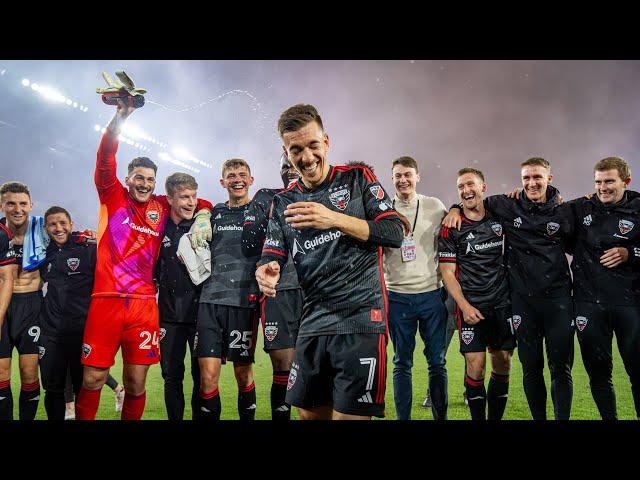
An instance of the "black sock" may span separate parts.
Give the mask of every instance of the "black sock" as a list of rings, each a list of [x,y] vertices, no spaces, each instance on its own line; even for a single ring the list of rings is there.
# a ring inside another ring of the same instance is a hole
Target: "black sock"
[[[28,384],[22,384],[19,399],[19,420],[34,420],[36,415],[40,396],[40,385],[38,379],[34,383]]]
[[[277,421],[283,421],[290,420],[291,410],[289,405],[285,401],[287,384],[288,382],[289,371],[273,371],[273,382],[271,388],[271,400],[272,420]]]
[[[221,410],[221,403],[218,389],[217,388],[211,392],[205,393],[200,390],[199,401],[199,413],[194,417],[198,420],[207,421],[211,421],[220,420]]]
[[[45,391],[45,397],[44,402],[45,408],[47,415],[48,420],[65,420],[66,405],[65,396],[64,392]]]
[[[245,387],[239,387],[237,406],[240,420],[255,420],[256,402],[256,397],[255,384],[253,381],[251,384]]]
[[[13,420],[13,401],[10,382],[10,379],[6,380],[7,381],[0,382],[0,420]]]
[[[504,375],[493,372],[492,371],[487,392],[488,420],[502,420],[508,397],[509,383],[509,375]]]
[[[467,375],[465,377],[465,386],[469,407],[471,414],[472,420],[486,420],[486,392],[484,384],[484,379],[474,379]]]

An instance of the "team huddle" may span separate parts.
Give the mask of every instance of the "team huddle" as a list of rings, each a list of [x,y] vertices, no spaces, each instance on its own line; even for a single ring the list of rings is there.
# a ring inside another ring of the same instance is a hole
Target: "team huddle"
[[[461,202],[447,211],[440,200],[415,193],[420,174],[416,160],[403,156],[391,162],[395,196],[388,196],[370,166],[358,161],[340,167],[328,164],[329,139],[317,110],[311,105],[296,104],[283,112],[277,124],[284,152],[280,159],[281,188],[261,189],[250,199],[249,190],[254,181],[249,164],[238,157],[223,162],[220,183],[229,199],[216,205],[197,196],[198,182],[187,173],[174,173],[165,180],[166,195],[155,195],[157,165],[144,156],[130,161],[124,186],[115,174],[119,131],[135,108],[118,99],[117,111],[99,142],[94,179],[100,202],[98,232],[76,230],[67,209],[53,205],[42,217],[32,216],[30,191],[22,182],[7,182],[0,187],[0,202],[5,216],[0,222],[0,419],[14,418],[10,378],[12,350],[18,349],[20,374],[19,419],[34,419],[40,395],[39,370],[45,392],[45,407],[48,419],[65,419],[65,382],[69,374],[76,398],[75,413],[78,420],[94,420],[101,394],[118,350],[122,350],[124,397],[121,419],[140,420],[146,404],[146,378],[150,365],[161,363],[167,418],[182,421],[185,409],[183,386],[186,349],[191,350],[192,418],[201,421],[220,420],[222,409],[219,386],[222,365],[231,361],[238,389],[237,409],[240,420],[254,420],[257,402],[253,366],[259,326],[274,370],[270,398],[272,420],[289,420],[294,405],[301,419],[367,419],[385,416],[388,338],[394,345],[394,399],[398,420],[411,419],[412,391],[411,374],[417,329],[424,342],[429,371],[430,403],[435,420],[447,419],[447,297],[455,302],[456,325],[465,362],[464,386],[472,420],[500,420],[507,404],[512,353],[517,346],[522,365],[524,390],[533,419],[546,419],[547,391],[543,375],[546,346],[555,419],[569,420],[573,394],[574,333],[578,337],[594,400],[603,419],[618,418],[612,380],[612,344],[614,331],[640,419],[640,194],[627,189],[632,176],[627,163],[614,156],[595,164],[595,194],[565,202],[553,185],[549,162],[534,157],[521,164],[522,189],[485,198],[485,174],[471,167],[459,170],[456,184]],[[491,364],[490,381],[485,389],[486,352]]]

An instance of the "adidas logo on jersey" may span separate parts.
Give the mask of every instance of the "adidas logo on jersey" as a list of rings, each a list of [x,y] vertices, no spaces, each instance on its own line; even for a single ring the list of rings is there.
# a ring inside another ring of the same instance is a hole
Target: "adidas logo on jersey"
[[[360,403],[373,403],[373,401],[371,395],[369,391],[367,391],[366,394],[361,397],[357,400]]]
[[[241,354],[239,355],[242,356],[249,356],[249,354],[248,350],[243,350]]]
[[[592,215],[590,214],[583,218],[583,224],[586,226],[590,226],[592,222]]]
[[[221,219],[222,217],[221,213],[218,213],[216,217],[213,219],[216,220]]]
[[[171,240],[165,235],[162,242],[164,247],[170,247],[171,245]]]
[[[470,240],[475,238],[475,237],[471,231],[468,235],[467,234],[466,240]]]
[[[516,228],[520,228],[522,224],[523,223],[521,218],[520,217],[516,217],[518,218],[514,219],[513,223]]]

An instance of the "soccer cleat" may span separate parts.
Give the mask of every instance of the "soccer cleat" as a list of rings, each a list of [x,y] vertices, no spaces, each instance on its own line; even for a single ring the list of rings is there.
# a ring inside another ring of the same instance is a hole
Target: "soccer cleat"
[[[432,401],[431,401],[429,389],[427,389],[427,393],[425,398],[422,404],[422,407],[427,409],[432,407]]]
[[[64,419],[67,420],[75,420],[76,417],[75,412],[75,406],[74,402],[70,402],[66,404],[65,412],[65,416]]]
[[[469,404],[469,403],[466,392],[463,392],[463,400],[465,405],[468,406]]]
[[[119,387],[119,391],[117,386],[115,391],[114,389],[115,395],[115,410],[116,412],[120,412],[122,411],[125,393],[124,387],[120,386]]]

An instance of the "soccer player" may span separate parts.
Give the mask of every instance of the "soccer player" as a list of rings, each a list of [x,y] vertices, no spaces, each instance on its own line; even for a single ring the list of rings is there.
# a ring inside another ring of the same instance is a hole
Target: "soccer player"
[[[546,420],[547,391],[543,374],[544,366],[543,340],[546,344],[546,350],[551,380],[551,394],[556,420],[566,420],[570,418],[573,390],[571,371],[574,357],[574,340],[572,284],[566,255],[572,234],[569,206],[561,205],[559,191],[550,184],[553,178],[549,162],[543,158],[535,157],[527,160],[521,164],[522,189],[516,198],[500,195],[490,196],[484,200],[484,205],[503,224],[506,242],[505,254],[509,280],[512,309],[512,322],[518,345],[518,356],[523,366],[523,385],[533,420]],[[460,226],[460,207],[452,206],[449,217],[453,221],[444,224]]]
[[[295,357],[288,380],[286,402],[297,407],[301,419],[367,419],[384,416],[384,398],[386,382],[387,303],[385,286],[382,277],[382,247],[400,247],[403,235],[402,223],[392,206],[389,198],[371,171],[365,167],[332,166],[328,162],[329,137],[324,131],[321,117],[312,105],[297,104],[287,109],[279,118],[278,127],[288,158],[302,178],[285,191],[275,195],[260,266],[255,272],[261,291],[267,296],[276,298],[276,285],[290,255],[293,259],[303,293],[303,313],[295,351]]]
[[[462,226],[460,231],[443,226],[439,238],[439,268],[446,288],[456,303],[460,338],[460,351],[464,354],[466,366],[465,387],[472,420],[500,420],[503,415],[508,396],[511,357],[516,344],[511,325],[511,321],[507,275],[503,263],[503,224],[483,206],[483,196],[487,188],[483,173],[473,168],[464,168],[458,171],[457,185],[458,193],[463,205]],[[488,387],[485,391],[486,348],[489,350],[492,370]]]
[[[302,313],[302,295],[292,257],[289,258],[277,287],[278,295],[276,299],[262,295],[260,299],[261,317],[264,336],[264,350],[269,354],[273,369],[273,380],[270,393],[272,420],[290,420],[290,407],[285,401],[287,383],[294,354],[294,349]],[[264,189],[258,190],[252,200],[244,222],[242,238],[242,248],[245,255],[252,258],[260,255],[265,240],[269,217],[269,213],[274,195],[285,189]],[[288,160],[287,155],[283,153],[280,159],[280,174],[285,188],[290,184],[298,180],[299,175]]]
[[[41,278],[38,269],[26,271],[22,269],[23,246],[29,221],[29,214],[33,207],[28,186],[18,182],[8,182],[0,186],[0,206],[7,217],[0,219],[4,243],[0,258],[3,282],[3,295],[0,306],[0,371],[0,419],[11,420],[13,416],[13,401],[10,385],[11,363],[12,351],[14,347],[18,350],[21,387],[19,398],[19,420],[33,420],[36,414],[40,395],[40,385],[38,377],[38,364],[40,329],[39,314],[42,303]],[[13,278],[12,289],[5,284]]]
[[[215,205],[211,219],[214,234],[210,249],[212,258],[211,276],[204,283],[201,292],[197,323],[197,340],[195,350],[200,365],[201,377],[200,404],[200,419],[207,421],[220,419],[221,405],[218,385],[222,364],[228,360],[233,362],[238,391],[237,407],[240,420],[251,420],[255,419],[256,397],[252,366],[254,361],[255,343],[258,325],[258,287],[253,273],[260,254],[247,257],[243,254],[242,247],[243,226],[250,207],[249,189],[254,181],[248,164],[244,159],[232,158],[223,163],[220,184],[228,192],[228,201]]]
[[[93,292],[83,339],[82,362],[84,366],[83,383],[76,405],[77,420],[94,420],[98,408],[101,390],[118,349],[122,348],[125,395],[121,419],[126,420],[139,420],[143,414],[146,397],[145,384],[149,365],[159,363],[159,325],[153,271],[159,252],[170,210],[166,197],[154,195],[157,166],[147,157],[137,157],[129,163],[124,187],[116,176],[116,154],[120,129],[125,121],[135,109],[119,100],[117,110],[101,139],[97,155],[95,181],[100,201],[100,212],[96,272]],[[202,210],[196,214],[195,242],[202,236],[210,238],[209,210],[212,203],[199,199],[198,206]]]
[[[394,347],[393,370],[394,396],[397,420],[410,420],[412,404],[412,370],[417,329],[424,343],[424,352],[429,368],[429,385],[432,402],[431,406],[434,419],[445,420],[447,413],[447,377],[445,352],[446,348],[446,322],[447,316],[444,300],[446,296],[437,268],[437,240],[441,222],[446,213],[445,206],[438,198],[417,194],[416,188],[421,179],[416,159],[404,156],[392,161],[392,177],[396,192],[392,202],[394,207],[411,220],[411,231],[404,237],[401,249],[385,248],[383,265],[386,286],[389,292],[389,331]]]
[[[617,419],[615,394],[612,382],[612,340],[615,333],[619,351],[629,378],[637,416],[640,420],[640,268],[640,193],[626,189],[631,181],[631,171],[628,164],[619,157],[608,157],[597,162],[594,168],[595,194],[589,198],[580,198],[568,203],[572,209],[576,241],[572,266],[574,283],[575,321],[583,361],[590,379],[591,391],[601,417],[606,420]]]
[[[45,408],[49,420],[65,420],[65,397],[64,392],[67,375],[69,371],[74,393],[78,395],[82,382],[82,366],[80,362],[82,347],[82,338],[93,287],[96,261],[96,242],[76,232],[72,234],[73,222],[68,211],[60,206],[53,206],[46,211],[44,217],[46,230],[51,240],[46,253],[46,259],[40,267],[41,276],[47,287],[40,318],[42,332],[40,340],[40,364],[43,386],[45,390]]]
[[[185,402],[183,390],[183,383],[185,368],[184,363],[187,345],[193,353],[199,297],[202,285],[194,286],[184,264],[177,256],[177,250],[181,237],[188,233],[193,224],[196,211],[198,185],[194,177],[185,173],[175,173],[166,178],[165,188],[171,211],[167,223],[156,269],[156,280],[159,289],[158,296],[160,323],[161,365],[164,382],[164,399],[169,420],[182,420],[184,416]],[[191,375],[193,379],[193,388],[191,397],[192,419],[196,419],[198,412],[198,394],[200,387],[200,373],[197,359],[191,352]]]

